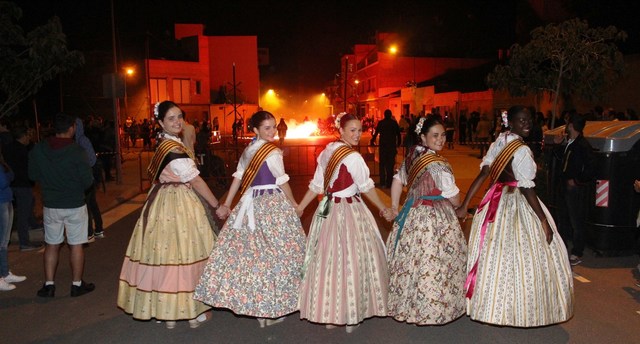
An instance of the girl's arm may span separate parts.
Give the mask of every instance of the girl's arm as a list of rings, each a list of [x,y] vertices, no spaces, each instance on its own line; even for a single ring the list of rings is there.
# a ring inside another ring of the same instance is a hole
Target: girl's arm
[[[214,208],[218,208],[219,202],[213,194],[204,180],[200,176],[196,176],[196,177],[189,181],[189,183],[193,189],[201,196],[205,199],[210,206]]]
[[[547,243],[550,244],[553,239],[553,232],[541,206],[539,201],[533,188],[529,188],[519,187],[520,192],[525,196],[525,198],[541,222],[546,238]]]
[[[287,182],[278,186],[284,191],[285,195],[289,200],[295,209],[298,205],[294,198],[290,185]]]
[[[317,196],[317,193],[316,193],[311,190],[309,188],[301,201],[298,205],[296,209],[296,213],[297,213],[299,217],[303,215],[304,210],[309,203],[313,200],[313,198]]]
[[[490,168],[491,167],[484,165],[481,170],[477,177],[473,181],[462,203],[456,210],[456,215],[460,218],[466,218],[467,214],[467,209],[470,202],[486,179],[489,176]]]
[[[231,210],[231,204],[241,184],[241,179],[234,177],[234,178],[228,192],[224,202],[216,211],[219,218],[224,219],[230,214]]]

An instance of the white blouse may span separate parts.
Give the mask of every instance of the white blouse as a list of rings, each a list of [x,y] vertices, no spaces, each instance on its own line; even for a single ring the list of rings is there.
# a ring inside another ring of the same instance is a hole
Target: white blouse
[[[515,177],[516,178],[518,187],[531,188],[535,187],[534,179],[535,179],[537,169],[532,152],[529,147],[525,145],[516,150],[511,166]],[[500,133],[499,137],[492,143],[482,161],[479,167],[490,166],[506,145],[510,142],[516,139],[520,139],[520,136],[509,132]]]
[[[285,172],[283,160],[283,155],[281,149],[275,149],[265,160],[270,171],[276,179],[276,185],[281,185],[289,181],[290,177]],[[234,172],[232,176],[238,179],[242,179],[245,171],[251,160],[260,147],[268,141],[262,139],[258,139],[250,144],[244,151],[238,163],[236,171]]]
[[[184,158],[180,158],[171,160],[168,165],[172,172],[179,177],[182,183],[186,183],[192,180],[200,174],[194,160],[188,157]],[[170,135],[164,135],[165,139],[169,139],[177,142],[184,146],[181,140],[177,137]]]
[[[338,197],[349,197],[359,193],[365,193],[375,187],[374,181],[370,177],[370,172],[363,158],[360,154],[349,154],[343,159],[341,164],[336,170],[331,177],[329,186],[332,187],[338,175],[337,171],[339,170],[341,165],[345,165],[353,180],[354,184],[343,190],[334,193],[333,196]],[[324,193],[324,176],[325,170],[332,156],[336,149],[345,144],[345,143],[338,141],[329,143],[326,148],[322,151],[317,159],[318,164],[312,180],[309,185],[309,189],[315,193],[320,194]]]
[[[455,196],[459,193],[459,189],[456,184],[454,175],[450,172],[452,171],[438,162],[433,164],[429,164],[427,168],[428,169],[427,173],[430,173],[434,181],[436,186],[442,193],[441,195],[446,198],[450,198]],[[392,178],[397,179],[405,186],[408,184],[408,175],[405,166],[406,160],[404,160],[398,172]],[[417,146],[416,150],[424,150],[424,146]],[[428,149],[428,153],[435,154],[435,151]]]

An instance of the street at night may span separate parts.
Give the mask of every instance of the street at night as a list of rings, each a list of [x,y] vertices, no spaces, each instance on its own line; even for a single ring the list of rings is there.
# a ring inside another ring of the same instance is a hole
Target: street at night
[[[0,343],[367,343],[640,343],[640,117],[640,2],[624,0],[498,0],[316,1],[0,0],[0,324]]]
[[[566,323],[539,328],[523,329],[492,326],[472,321],[466,316],[444,326],[414,326],[397,322],[390,318],[377,318],[366,320],[353,334],[346,334],[343,328],[329,329],[299,319],[299,313],[290,314],[283,323],[261,329],[253,318],[234,316],[230,311],[215,309],[213,319],[196,329],[190,329],[186,322],[180,322],[175,330],[169,330],[154,321],[136,321],[116,307],[117,282],[125,249],[145,198],[144,192],[104,214],[106,238],[97,240],[86,248],[85,280],[96,283],[96,291],[83,297],[71,298],[65,286],[70,279],[69,267],[64,262],[69,251],[64,247],[57,278],[61,286],[54,299],[37,298],[35,294],[42,282],[42,252],[20,252],[15,245],[11,245],[9,254],[12,270],[29,277],[13,291],[0,293],[0,321],[6,324],[2,340],[7,343],[80,343],[88,341],[98,343],[363,343],[631,343],[636,341],[638,319],[640,312],[640,277],[636,268],[639,261],[637,255],[614,257],[597,257],[591,250],[587,250],[582,264],[573,268],[575,288],[575,315]],[[442,153],[452,164],[460,189],[467,190],[480,160],[475,156],[479,150],[457,144],[454,150],[446,150]],[[304,194],[310,176],[292,177],[292,188],[298,200]],[[124,164],[126,174],[137,175],[136,154],[130,154],[133,164],[128,161]],[[307,230],[316,204],[312,203],[303,216],[303,226]],[[382,219],[377,218],[384,239],[388,236],[390,225]],[[112,197],[111,202],[118,196],[109,184],[103,198]],[[381,189],[383,201],[388,202],[388,189]],[[136,189],[137,178],[131,178],[129,188]]]

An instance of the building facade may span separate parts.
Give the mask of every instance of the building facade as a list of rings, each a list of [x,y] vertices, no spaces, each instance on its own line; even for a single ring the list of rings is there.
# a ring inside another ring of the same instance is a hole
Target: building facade
[[[257,36],[205,36],[203,24],[175,24],[175,38],[180,41],[182,46],[197,49],[197,57],[184,61],[152,59],[146,60],[148,81],[150,108],[158,101],[171,100],[180,105],[189,121],[214,121],[216,117],[223,134],[230,133],[233,122],[240,119],[246,124],[245,117],[251,115],[258,107],[260,80],[258,65]]]

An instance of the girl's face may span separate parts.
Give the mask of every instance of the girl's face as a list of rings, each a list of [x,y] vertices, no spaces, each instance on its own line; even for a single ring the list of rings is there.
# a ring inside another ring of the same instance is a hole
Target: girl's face
[[[159,121],[159,123],[165,132],[177,136],[181,133],[183,126],[184,120],[182,111],[177,107],[171,107],[167,112],[163,120]]]
[[[424,146],[425,146],[432,150],[437,152],[442,150],[446,141],[445,129],[442,124],[437,124],[430,127],[427,133],[420,135],[421,140]]]
[[[274,142],[276,133],[276,126],[275,119],[269,118],[262,121],[258,127],[254,127],[253,130],[257,137],[260,139],[266,140],[268,142]]]
[[[360,121],[356,119],[354,119],[347,122],[344,127],[339,129],[341,139],[345,142],[352,146],[356,146],[359,144],[360,138],[362,134],[362,125]]]
[[[532,118],[528,111],[520,111],[510,120],[509,124],[511,129],[510,131],[522,137],[527,137],[529,136],[532,123]]]

